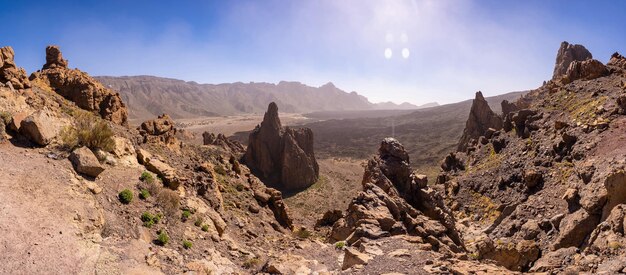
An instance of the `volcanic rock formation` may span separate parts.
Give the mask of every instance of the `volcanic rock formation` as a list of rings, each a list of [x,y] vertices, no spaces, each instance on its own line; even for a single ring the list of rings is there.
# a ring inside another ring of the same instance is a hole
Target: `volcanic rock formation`
[[[80,108],[96,113],[105,119],[121,125],[128,125],[128,113],[126,107],[118,93],[106,88],[100,83],[88,75],[88,74],[77,69],[69,69],[67,60],[63,59],[60,49],[56,46],[48,46],[46,49],[46,63],[41,70],[34,73],[30,76],[30,80],[48,86],[57,93],[69,100],[74,102]]]
[[[0,83],[5,83],[9,82],[14,89],[20,89],[29,88],[31,85],[27,77],[24,69],[16,66],[14,62],[14,52],[11,46],[8,46],[0,48]]]
[[[556,80],[565,75],[571,63],[575,61],[584,61],[592,58],[592,54],[582,45],[576,44],[570,44],[564,40],[561,44],[557,54],[555,66],[552,79]]]
[[[154,119],[143,122],[137,130],[138,130],[142,138],[142,143],[159,142],[166,144],[173,144],[177,142],[176,135],[177,130],[174,126],[174,122],[168,114],[163,114]]]
[[[469,144],[472,140],[476,140],[480,137],[484,135],[489,128],[497,130],[501,129],[503,124],[502,118],[493,112],[480,91],[476,92],[475,98],[471,107],[469,116],[462,136],[459,141],[457,150],[462,152],[466,150]]]
[[[363,190],[353,200],[349,206],[345,217],[338,220],[333,226],[330,238],[334,240],[344,240],[351,245],[357,242],[362,238],[369,239],[376,239],[388,236],[406,234],[421,237],[432,250],[458,253],[464,250],[460,235],[455,226],[455,220],[450,211],[445,205],[441,196],[427,185],[427,180],[424,176],[415,174],[411,171],[409,157],[403,146],[396,140],[392,138],[385,138],[381,144],[378,155],[369,160],[362,180]]]
[[[202,137],[203,135],[203,145],[213,145],[228,149],[232,152],[237,153],[244,152],[244,148],[242,144],[237,141],[229,139],[225,135],[220,133],[217,135],[207,132],[203,132]]]
[[[314,155],[313,146],[313,132],[308,128],[303,128],[295,129],[287,127],[282,128],[278,113],[278,106],[273,102],[269,104],[268,109],[261,124],[252,131],[249,136],[249,144],[244,158],[245,162],[256,175],[270,185],[274,185],[284,190],[294,190],[306,188],[314,183],[318,180],[319,172],[319,168]]]

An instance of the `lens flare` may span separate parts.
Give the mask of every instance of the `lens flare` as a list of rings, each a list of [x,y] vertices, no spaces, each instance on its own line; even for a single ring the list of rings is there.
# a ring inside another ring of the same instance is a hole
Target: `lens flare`
[[[392,57],[393,53],[391,49],[390,48],[386,48],[384,52],[384,55],[386,59],[390,59]]]

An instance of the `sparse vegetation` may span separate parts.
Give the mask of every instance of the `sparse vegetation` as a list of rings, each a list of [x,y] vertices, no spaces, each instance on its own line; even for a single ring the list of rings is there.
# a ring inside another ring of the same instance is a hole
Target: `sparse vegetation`
[[[295,232],[297,237],[302,239],[306,239],[310,237],[311,237],[312,233],[308,230],[305,228],[301,228]]]
[[[203,221],[203,219],[199,217],[198,217],[194,223],[195,226],[200,227],[202,225]]]
[[[149,172],[147,171],[145,171],[141,174],[140,179],[140,180],[146,183],[150,184],[154,183],[155,179],[153,175]]]
[[[160,215],[152,215],[152,214],[148,212],[144,212],[141,217],[141,219],[143,222],[143,226],[148,227],[146,228],[151,228],[152,226],[160,221]]]
[[[113,150],[115,145],[113,138],[114,134],[107,122],[97,117],[93,114],[85,111],[80,111],[75,117],[75,121],[74,125],[65,127],[60,134],[62,144],[66,149],[71,150],[78,147],[85,146],[93,150],[97,149],[101,149],[108,152]]]
[[[133,193],[129,189],[125,189],[118,194],[118,198],[122,204],[129,204],[132,202],[133,198]]]
[[[209,228],[210,227],[206,224],[203,224],[201,228],[202,231],[207,232],[208,232]]]
[[[247,269],[249,269],[253,268],[257,266],[261,263],[260,259],[257,255],[257,257],[250,258],[246,260],[243,264],[243,267]]]
[[[0,111],[0,119],[5,123],[3,124],[7,125],[11,122],[12,118],[12,117],[11,113],[4,111]]]
[[[191,241],[187,240],[184,240],[183,242],[183,246],[185,249],[189,249],[192,248],[193,245]]]
[[[191,216],[192,214],[188,209],[184,209],[182,213],[181,218],[183,222],[187,221]]]
[[[157,203],[163,210],[168,216],[173,216],[176,212],[178,209],[180,198],[177,192],[168,189],[164,189],[160,191],[157,197]]]
[[[346,244],[345,241],[339,241],[334,244],[335,248],[340,250],[344,248]]]
[[[141,189],[141,190],[139,194],[139,198],[143,200],[145,200],[150,197],[150,192],[146,189]]]
[[[164,230],[160,230],[158,234],[157,238],[155,242],[156,242],[156,244],[163,246],[167,244],[168,243],[170,238],[168,234]]]
[[[217,164],[216,166],[215,164],[214,170],[217,174],[222,175],[227,175],[227,172],[221,164]]]

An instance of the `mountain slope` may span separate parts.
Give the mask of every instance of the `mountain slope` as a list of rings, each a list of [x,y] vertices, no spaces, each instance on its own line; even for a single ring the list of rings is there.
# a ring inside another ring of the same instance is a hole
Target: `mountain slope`
[[[418,106],[405,103],[399,105],[389,102],[376,104],[369,102],[367,98],[354,92],[348,93],[335,87],[331,82],[320,87],[312,87],[296,82],[290,82],[282,81],[278,84],[264,83],[251,83],[201,84],[179,80],[149,76],[134,76],[116,77],[102,76],[96,78],[106,86],[119,92],[129,107],[131,120],[139,121],[154,117],[163,113],[168,113],[174,118],[189,118],[207,116],[232,115],[246,113],[262,113],[270,102],[276,102],[284,112],[297,113],[320,111],[389,109],[417,109]]]

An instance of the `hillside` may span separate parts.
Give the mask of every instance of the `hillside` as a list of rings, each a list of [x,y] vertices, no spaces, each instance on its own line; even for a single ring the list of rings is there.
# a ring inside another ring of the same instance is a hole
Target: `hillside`
[[[262,83],[252,83],[202,84],[173,79],[150,76],[136,76],[116,77],[103,76],[95,78],[106,86],[120,93],[129,108],[130,120],[141,121],[165,113],[170,114],[174,119],[187,118],[257,113],[262,113],[269,102],[275,102],[280,105],[282,110],[289,113],[302,113],[320,111],[362,110],[383,109],[416,109],[420,107],[406,103],[398,105],[390,102],[376,104],[369,102],[367,98],[354,92],[347,93],[330,83],[324,85],[320,87],[312,87],[296,82],[290,82],[282,81],[278,84]],[[431,102],[426,106],[432,106]]]

